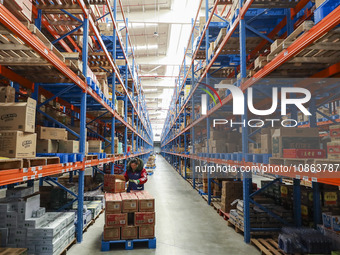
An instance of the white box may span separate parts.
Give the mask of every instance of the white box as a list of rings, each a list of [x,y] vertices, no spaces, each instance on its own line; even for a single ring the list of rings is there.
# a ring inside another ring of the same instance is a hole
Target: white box
[[[19,198],[31,195],[34,193],[34,187],[16,187],[18,188],[11,189],[7,189],[6,192],[6,197],[9,198]]]

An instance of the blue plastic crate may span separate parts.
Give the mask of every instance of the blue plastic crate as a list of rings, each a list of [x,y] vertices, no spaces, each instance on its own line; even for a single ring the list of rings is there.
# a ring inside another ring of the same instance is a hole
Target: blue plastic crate
[[[253,156],[256,154],[246,154],[245,157],[245,162],[253,162]]]
[[[253,162],[256,163],[263,163],[263,158],[264,154],[254,154],[253,157]]]
[[[237,153],[237,161],[240,161],[238,162],[242,161],[243,155],[242,153]]]
[[[265,164],[269,164],[269,158],[272,157],[272,154],[263,154],[263,162],[261,163]]]
[[[318,23],[323,19],[335,9],[340,5],[340,0],[327,0],[317,8],[314,12],[314,21],[316,25]]]
[[[238,160],[238,153],[233,153],[232,156],[231,160],[236,161]]]

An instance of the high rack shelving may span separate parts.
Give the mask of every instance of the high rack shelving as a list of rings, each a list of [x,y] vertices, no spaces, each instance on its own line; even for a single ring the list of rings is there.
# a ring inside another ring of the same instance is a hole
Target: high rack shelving
[[[192,181],[193,188],[196,189],[195,165],[214,163],[239,167],[265,165],[269,163],[265,157],[256,157],[248,152],[248,142],[252,142],[250,138],[262,129],[258,129],[250,134],[248,128],[242,127],[242,152],[228,153],[209,153],[209,144],[210,119],[217,116],[217,110],[231,111],[232,94],[227,92],[223,95],[221,104],[215,104],[208,98],[206,116],[195,113],[196,103],[200,103],[201,93],[196,93],[200,84],[211,80],[217,76],[228,78],[245,93],[247,88],[259,86],[260,78],[285,78],[289,74],[295,78],[318,78],[339,77],[340,67],[338,60],[339,49],[332,46],[339,40],[340,8],[340,1],[325,0],[321,6],[315,7],[314,1],[305,0],[281,1],[234,0],[230,1],[215,0],[213,6],[209,7],[209,1],[205,0],[205,24],[198,29],[198,17],[203,1],[202,0],[195,19],[185,54],[191,57],[191,62],[187,66],[184,58],[161,137],[162,154],[176,169],[183,177],[187,178],[188,159],[191,159]],[[300,82],[294,86],[303,87],[307,85],[313,96],[308,107],[312,114],[307,121],[297,123],[301,127],[319,127],[327,132],[329,124],[340,123],[339,116],[334,113],[334,107],[339,105],[340,92],[339,85],[322,87]],[[312,181],[313,193],[314,224],[319,224],[321,220],[321,207],[319,183],[323,183],[340,186],[338,173],[331,173],[295,172],[293,167],[286,173],[269,173],[275,179],[271,184],[285,177],[293,178],[294,198],[294,221],[297,226],[301,225],[300,180]],[[250,228],[250,203],[257,205],[269,214],[274,214],[254,201],[250,188],[252,177],[249,173],[243,173],[244,224],[244,241],[250,243],[250,231],[265,231],[270,229]],[[207,138],[207,153],[195,153],[195,129],[200,129]],[[266,107],[271,101],[270,96],[256,91],[257,106]],[[211,201],[211,179],[208,171],[208,205]],[[322,113],[317,108],[329,103],[329,114]],[[254,70],[261,55],[265,60],[260,67]],[[183,96],[186,85],[192,86],[186,98]],[[293,119],[297,119],[298,111],[293,109],[290,113]],[[270,46],[276,40],[278,47],[269,51]],[[184,148],[180,153],[176,147],[182,142]],[[218,14],[217,10],[219,5],[224,5],[222,12]],[[247,113],[240,119],[247,122],[249,118]],[[215,42],[215,49],[209,49],[209,44]],[[213,17],[219,17],[219,22],[213,22]],[[319,119],[315,118],[317,113],[323,116]],[[267,185],[255,193],[263,192]],[[188,123],[187,115],[192,119]],[[230,6],[228,13],[226,5]],[[180,171],[183,165],[184,172]]]
[[[128,20],[125,19],[122,2],[119,0],[120,9],[124,18],[126,40],[125,44],[120,35],[116,18],[117,14],[117,0],[112,1],[72,0],[51,1],[39,0],[33,2],[33,10],[34,20],[22,19],[7,9],[6,2],[1,1],[0,6],[1,41],[0,48],[0,75],[8,79],[16,89],[17,93],[28,97],[30,92],[32,97],[38,101],[37,111],[45,117],[45,124],[64,128],[80,140],[80,154],[75,155],[78,160],[65,163],[0,171],[0,186],[11,185],[25,181],[32,186],[35,179],[39,179],[42,185],[44,177],[64,173],[69,173],[71,178],[77,171],[79,176],[78,194],[74,201],[78,200],[78,207],[77,214],[78,222],[76,231],[78,243],[82,241],[83,229],[84,171],[86,167],[103,167],[110,165],[111,173],[114,174],[114,163],[123,160],[125,165],[128,158],[138,156],[146,160],[153,146],[153,136],[142,88],[140,82],[128,30]],[[98,159],[91,159],[85,155],[85,145],[87,133],[91,139],[99,139],[105,142],[106,147],[111,146],[111,154],[105,154]],[[42,110],[42,106],[47,106],[54,99],[60,104],[56,111],[71,117],[71,126],[64,124],[57,118]],[[114,155],[115,132],[123,135],[124,153],[120,155]],[[104,76],[103,81],[108,83],[112,93],[111,99],[100,88],[98,80],[100,76]],[[111,26],[110,34],[102,35],[100,27],[108,15]],[[119,114],[114,104],[116,95],[118,101],[124,101],[124,112]],[[78,132],[74,132],[73,124],[79,121]],[[128,140],[131,140],[132,151],[127,151]],[[119,93],[114,90],[118,86],[123,89]],[[93,130],[89,126],[94,124],[97,130]],[[128,63],[130,56],[133,63]],[[69,193],[68,189],[59,184],[63,188]]]

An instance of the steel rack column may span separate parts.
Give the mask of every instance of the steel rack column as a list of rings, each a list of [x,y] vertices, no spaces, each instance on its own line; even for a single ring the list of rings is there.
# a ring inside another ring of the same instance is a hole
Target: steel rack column
[[[297,227],[301,227],[302,223],[301,212],[301,192],[300,179],[294,179],[293,182],[293,194],[294,212],[294,218],[295,226]]]
[[[313,194],[313,199],[314,219],[314,227],[316,228],[317,225],[320,224],[321,220],[321,209],[320,192],[319,183],[315,182],[312,182]],[[310,100],[309,110],[312,115],[309,117],[310,127],[313,128],[317,127],[316,111],[317,109],[316,105],[316,101],[314,97]]]
[[[287,36],[288,36],[293,32],[294,28],[294,23],[292,19],[291,10],[292,9],[287,9],[285,10],[286,14],[286,20],[287,20],[286,24],[287,32]]]
[[[184,178],[187,179],[187,157],[185,157],[184,160]],[[185,151],[184,150],[185,155],[187,150],[188,152],[187,141],[187,136],[185,132],[184,134],[184,145]],[[186,118],[187,112],[186,114],[186,110],[185,108],[184,115],[184,126],[185,128],[187,124],[186,122]]]
[[[250,173],[243,173],[243,195],[244,205],[243,203],[244,209],[244,240],[246,243],[250,243],[250,196],[252,181]],[[246,24],[244,18],[244,16],[240,14],[239,30],[240,54],[240,68],[241,80],[237,81],[240,86],[244,78],[247,76],[246,71]],[[242,127],[242,159],[244,162],[247,152],[248,154],[248,129],[246,125],[248,119],[247,112],[246,110],[242,117],[242,121],[244,124]],[[241,14],[242,6],[242,1],[240,1],[239,6],[239,11]],[[247,106],[247,100],[244,100],[244,109],[248,109]],[[245,94],[246,97],[246,91]]]
[[[84,169],[79,170],[78,185],[78,197],[77,220],[77,227],[76,231],[77,235],[77,241],[82,243],[83,235],[83,212],[84,190]],[[86,142],[86,134],[85,136],[86,128],[86,101],[87,95],[85,90],[81,94],[80,118],[80,135],[79,152],[83,154],[85,160]],[[82,51],[83,67],[83,73],[87,75],[88,44],[89,24],[89,20],[84,16],[83,26],[84,24],[83,33],[83,47]]]
[[[134,101],[135,96],[134,95],[134,90],[136,83],[135,85],[134,80],[133,78],[132,93],[132,104],[136,103]],[[131,153],[134,153],[134,132],[132,132],[131,145],[132,150]],[[134,129],[135,128],[134,123],[134,107],[132,107],[132,116],[131,121],[132,121],[131,125]],[[132,77],[134,77],[135,63],[135,61],[133,57],[132,66]]]
[[[111,120],[111,154],[115,155],[115,138],[114,140],[115,134],[115,117],[113,116]],[[111,101],[113,106],[113,109],[116,110],[115,107],[115,94],[116,78],[116,74],[114,71],[112,79],[112,97]],[[113,28],[113,36],[112,45],[113,43],[112,50],[112,54],[114,62],[116,61],[116,30],[114,26]],[[114,0],[113,17],[116,21],[117,11],[117,0]],[[114,174],[114,167],[115,163],[114,160],[111,164],[110,174]]]
[[[192,59],[194,56],[194,32],[195,24],[193,18],[192,20],[192,26],[191,43]],[[193,155],[195,155],[195,127],[192,127],[191,130],[191,143],[192,147]],[[194,190],[196,186],[195,177],[195,159],[192,159],[192,166],[191,164],[192,172],[193,188]],[[193,122],[195,118],[194,101],[194,97],[192,97],[192,99],[191,106],[192,104],[191,111],[191,121]],[[194,65],[195,64],[191,65],[191,75],[192,73],[191,86],[192,84],[191,90],[194,86],[194,81],[195,69]]]

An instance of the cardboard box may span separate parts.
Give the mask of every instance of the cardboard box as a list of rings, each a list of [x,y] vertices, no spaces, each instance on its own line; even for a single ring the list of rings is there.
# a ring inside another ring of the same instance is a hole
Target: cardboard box
[[[324,191],[323,194],[323,198],[324,206],[337,206],[338,204],[338,191]]]
[[[111,213],[106,213],[105,216],[105,223],[107,227],[113,227],[111,226],[120,227],[127,226],[127,214],[125,213],[119,213],[115,214]]]
[[[329,127],[330,133],[331,138],[339,138],[340,140],[340,125],[333,125]]]
[[[138,207],[140,212],[154,212],[155,210],[155,199],[146,191],[141,191],[135,193],[138,198]]]
[[[137,239],[138,237],[138,227],[134,226],[128,226],[126,227],[122,227],[121,230],[121,238],[122,240]]]
[[[30,158],[36,156],[36,141],[37,135],[33,134],[25,133],[21,131],[0,131],[0,154],[2,157],[17,158]]]
[[[135,214],[135,218],[134,222],[136,226],[145,225],[154,225],[155,223],[155,212],[136,212]]]
[[[271,154],[272,152],[271,135],[269,134],[261,134],[261,153],[264,154]]]
[[[35,131],[36,106],[36,101],[31,98],[27,98],[27,102],[19,103],[0,103],[0,130],[10,130],[21,131],[30,133],[34,133]]]
[[[155,226],[153,225],[142,225],[144,226],[139,226],[138,229],[138,238],[141,239],[150,239],[155,237]]]
[[[89,152],[92,153],[101,153],[102,151],[102,141],[98,140],[90,140],[88,141],[89,147]]]
[[[80,139],[71,133],[67,131],[67,140],[77,140]],[[80,134],[80,127],[70,127],[75,133]],[[87,141],[87,129],[85,129],[85,137]]]
[[[62,128],[43,127],[39,127],[38,132],[38,138],[41,139],[61,140],[67,140],[67,133],[66,129]]]
[[[105,241],[120,240],[120,227],[109,227],[105,225],[104,227],[103,240]]]
[[[58,151],[58,141],[54,140],[49,140],[51,139],[45,140],[38,139],[37,144],[37,153],[57,153]]]
[[[326,151],[322,149],[284,149],[283,152],[283,157],[286,158],[326,158]]]
[[[5,103],[14,103],[15,101],[15,88],[10,86],[5,86],[7,87],[0,87],[0,102]]]
[[[340,233],[340,216],[332,216],[332,230],[338,233]]]
[[[138,200],[137,196],[133,193],[119,193],[121,194],[122,202],[122,212],[138,212]]]
[[[272,137],[272,153],[273,157],[283,157],[283,149],[320,149],[319,136],[319,132],[317,128],[279,128],[281,129],[276,129]]]
[[[59,141],[59,145],[58,152],[61,153],[79,153],[79,141],[75,141],[71,140],[72,141],[66,140],[61,140]]]
[[[104,175],[104,191],[111,193],[118,193],[125,192],[125,181],[119,180],[121,179],[115,179],[117,178],[113,175],[108,174]]]
[[[332,142],[328,142],[327,145],[327,157],[330,159],[340,159],[340,141],[334,141]]]
[[[122,200],[120,194],[116,193],[115,194],[109,193],[105,193],[105,209],[107,213],[120,213],[122,210]]]

